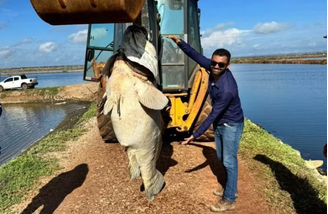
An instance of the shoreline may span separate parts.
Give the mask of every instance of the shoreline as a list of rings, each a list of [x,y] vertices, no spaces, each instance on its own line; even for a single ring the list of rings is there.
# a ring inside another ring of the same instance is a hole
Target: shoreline
[[[249,120],[246,120],[246,129],[243,135],[242,143],[239,154],[242,162],[245,162],[251,173],[250,175],[240,175],[247,177],[253,175],[257,181],[257,185],[251,188],[258,188],[262,191],[262,195],[273,210],[278,209],[276,210],[295,208],[297,213],[300,208],[292,204],[297,200],[305,200],[304,196],[310,194],[308,193],[314,194],[313,191],[318,188],[324,186],[324,184],[316,184],[313,188],[309,190],[310,186],[299,189],[299,184],[302,184],[305,175],[312,176],[309,182],[314,182],[317,178],[315,173],[310,175],[310,171],[300,158],[296,152],[287,145],[279,143],[278,139],[274,139],[274,136],[270,134],[266,131]],[[41,142],[41,139],[39,143],[34,144],[26,155],[31,154],[49,159],[49,155],[37,152],[41,149],[37,147],[49,145],[51,149],[53,141]],[[83,150],[91,156],[89,157],[95,157],[95,163],[99,163],[98,157],[104,157],[99,152],[97,156],[92,155],[88,148],[89,147],[77,146],[78,150]],[[314,208],[317,204],[313,200],[313,196],[316,200],[316,195],[312,196],[306,200],[308,206]],[[90,176],[98,178],[104,176],[99,170],[103,168],[101,167],[91,173]],[[289,184],[296,183],[293,187],[288,186],[288,190],[283,187],[285,186],[274,185],[278,182],[279,184],[280,182]],[[60,150],[51,151],[49,152],[56,157],[63,157],[59,154],[63,152]],[[75,155],[69,149],[68,155],[63,162],[69,162],[69,158]],[[193,148],[190,146],[178,148],[180,152],[181,149],[188,149],[189,153],[191,148],[195,151],[197,147]],[[240,188],[241,195],[246,194],[247,190],[242,188]],[[16,160],[19,162],[25,161],[20,155]],[[170,185],[171,190],[176,187],[178,192],[181,186],[177,187]],[[65,138],[62,139],[60,144],[66,144]],[[271,160],[273,163],[266,164],[265,160]],[[104,152],[104,156],[108,157],[108,152]],[[174,177],[183,175],[183,173],[174,175]],[[89,119],[96,120],[95,115]],[[15,164],[11,163],[7,167],[11,167]],[[286,191],[294,197],[290,198]],[[178,153],[178,150],[173,149],[174,153]],[[57,175],[55,174],[47,175],[52,177]],[[84,129],[88,130],[89,126],[85,126]],[[167,178],[172,174],[166,173]],[[254,147],[254,143],[261,147]],[[84,141],[75,141],[79,144]],[[83,136],[77,135],[83,139],[84,134],[81,135]],[[280,158],[282,154],[286,158]],[[280,203],[276,204],[278,198]],[[84,164],[85,159],[81,158]],[[112,164],[110,166],[112,167],[117,166]],[[323,207],[316,207],[321,210]],[[52,131],[50,135],[55,135]],[[68,137],[72,134],[64,135]],[[204,155],[204,151],[199,153]],[[246,182],[250,182],[249,177]],[[33,171],[27,169],[27,172]],[[198,173],[194,174],[189,174],[194,176]],[[174,155],[174,159],[178,158]],[[292,178],[292,182],[288,180]],[[26,188],[28,192],[30,188]],[[95,113],[93,109],[92,114]],[[268,175],[266,171],[270,172]],[[68,132],[74,132],[74,130]],[[36,187],[37,189],[42,187]],[[16,194],[14,191],[12,194]],[[322,201],[325,201],[323,197]]]
[[[65,101],[61,101],[51,102],[55,105],[65,105],[69,103],[76,103],[85,107],[72,112],[68,112],[64,118],[56,127],[52,132],[50,132],[31,144],[29,147],[24,150],[24,152],[20,153],[18,156],[23,153],[30,149],[31,147],[39,142],[45,138],[49,135],[56,133],[59,131],[64,131],[73,128],[83,114],[87,111],[90,106],[94,101],[86,101],[72,100],[69,100]],[[318,162],[323,161],[324,163],[324,160],[318,159],[313,160],[311,159],[304,159],[301,152],[290,145],[283,142],[282,140],[266,130],[265,128],[260,125],[253,122],[249,119],[246,116],[246,120],[260,129],[268,133],[278,140],[281,145],[285,145],[291,147],[299,157],[307,163],[308,167],[309,167],[317,171],[317,173],[321,176],[327,176],[327,169],[322,166],[317,167]],[[48,102],[34,101],[36,102],[19,103],[13,102],[9,102],[5,104],[22,104],[22,105],[30,103],[38,103],[41,105]],[[13,159],[15,158],[10,158]]]
[[[6,103],[50,103],[73,102],[91,102],[96,100],[96,95],[99,86],[97,82],[89,82],[85,83],[71,85],[47,88],[39,88],[24,90],[19,90],[5,91],[0,93],[1,103],[5,104]]]
[[[301,53],[272,55],[262,56],[235,57],[232,57],[231,60],[232,63],[241,64],[299,64],[327,64],[327,52],[316,52],[314,53]],[[84,65],[62,65],[60,66],[52,66],[30,67],[8,68],[4,68],[0,69],[0,75],[7,75],[19,73],[33,74],[50,73],[75,72],[84,72]]]
[[[232,58],[231,63],[236,64],[302,64],[323,65],[327,65],[327,59],[317,60],[308,60],[290,59],[267,59],[255,58],[253,59],[233,59]]]
[[[13,71],[1,72],[0,70],[0,77],[3,76],[7,76],[19,74],[43,74],[60,73],[83,73],[83,70],[79,69],[75,70],[75,69],[73,70],[47,70],[35,71],[37,70],[30,71],[26,70],[28,71],[11,72]]]
[[[55,134],[60,131],[62,131],[70,129],[74,127],[74,126],[85,112],[90,108],[91,102],[79,101],[75,101],[77,102],[66,102],[62,105],[66,105],[66,106],[64,106],[65,116],[56,126],[53,130],[44,134],[43,136],[36,140],[30,143],[20,150],[21,152],[12,156],[12,157],[5,162],[0,164],[0,167],[4,165],[17,157],[26,153],[34,146],[50,135]],[[79,105],[82,108],[78,108],[73,111],[68,111],[67,104],[71,104],[69,103],[74,103]],[[8,103],[9,105],[14,104],[16,104],[23,105],[27,103]],[[46,103],[40,102],[39,105],[42,105]]]
[[[90,83],[84,83],[75,85],[56,87],[52,89],[49,88],[24,90],[10,91],[2,92],[0,95],[2,105],[3,104],[15,104],[38,103],[52,103],[58,105],[62,103],[90,103],[94,102],[96,97],[95,95],[98,89],[98,83],[92,82]],[[266,129],[257,124],[253,123],[260,128],[266,131]],[[278,137],[274,136],[275,135],[271,133],[275,138],[279,139],[282,144],[285,144]],[[297,149],[293,149],[299,153],[300,153]],[[322,168],[320,168],[326,171],[328,170]],[[315,159],[318,160],[323,160],[321,159]],[[310,161],[305,159],[304,159],[306,161]]]

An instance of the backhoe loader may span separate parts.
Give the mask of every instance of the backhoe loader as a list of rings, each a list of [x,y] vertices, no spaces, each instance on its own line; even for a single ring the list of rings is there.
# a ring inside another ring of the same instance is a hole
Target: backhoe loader
[[[173,136],[190,133],[197,129],[211,111],[211,105],[208,98],[207,90],[209,75],[207,71],[185,55],[174,42],[164,36],[169,35],[175,35],[190,44],[195,50],[202,52],[200,40],[200,10],[198,6],[198,0],[51,0],[30,0],[39,17],[49,24],[54,25],[88,24],[88,32],[86,48],[84,72],[84,81],[99,81],[97,104],[97,118],[100,135],[104,141],[115,141],[115,136],[113,132],[109,116],[102,113],[104,104],[102,100],[106,86],[106,82],[102,76],[102,69],[108,59],[119,47],[124,31],[129,25],[138,24],[147,28],[149,41],[154,45],[158,53],[160,78],[158,86],[169,99],[169,106],[162,111],[166,134]],[[213,127],[196,140],[200,141],[214,141]]]

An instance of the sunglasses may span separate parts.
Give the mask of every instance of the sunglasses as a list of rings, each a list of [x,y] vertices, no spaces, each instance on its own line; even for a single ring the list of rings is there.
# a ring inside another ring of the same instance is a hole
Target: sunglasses
[[[229,63],[217,62],[212,60],[211,62],[211,66],[215,67],[217,65],[221,68],[223,68]]]

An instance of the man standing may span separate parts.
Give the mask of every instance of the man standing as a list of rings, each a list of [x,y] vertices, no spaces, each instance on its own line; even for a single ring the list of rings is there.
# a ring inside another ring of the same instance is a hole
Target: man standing
[[[226,171],[227,179],[225,188],[222,190],[214,191],[213,193],[218,196],[222,196],[222,199],[216,204],[210,207],[213,212],[221,212],[235,209],[235,201],[237,194],[238,166],[237,154],[244,125],[244,118],[239,96],[237,84],[229,68],[231,55],[230,52],[224,49],[218,49],[212,54],[212,58],[209,59],[199,53],[188,44],[174,36],[166,36],[173,40],[184,52],[188,56],[211,73],[209,80],[208,90],[212,103],[212,110],[208,117],[194,133],[190,137],[185,139],[181,144],[185,145],[197,138],[202,134],[213,124],[217,157],[223,164]]]

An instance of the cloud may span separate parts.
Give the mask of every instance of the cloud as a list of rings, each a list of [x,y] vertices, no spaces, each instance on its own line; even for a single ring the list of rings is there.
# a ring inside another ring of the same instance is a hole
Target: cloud
[[[266,34],[275,33],[286,30],[287,29],[291,27],[292,26],[288,23],[279,23],[272,21],[273,22],[265,23],[260,23],[255,26],[253,30],[254,30],[255,33],[262,34]]]
[[[30,38],[26,38],[24,39],[19,42],[13,44],[9,47],[16,47],[20,46],[24,44],[32,43],[32,39]]]
[[[6,58],[8,57],[14,53],[14,49],[13,49],[9,47],[3,47],[5,48],[0,48],[0,58]]]
[[[202,45],[205,50],[205,48],[216,47],[222,47],[228,45],[239,45],[242,43],[243,37],[249,33],[251,31],[247,30],[241,30],[234,28],[229,29],[220,31],[212,31],[207,37],[203,37],[202,40]]]
[[[104,28],[94,28],[93,27],[92,32],[91,36],[95,39],[98,39],[106,36],[108,32],[108,29]]]
[[[326,34],[326,26],[318,25],[318,27],[312,26],[311,30],[304,26],[291,28],[292,24],[272,22],[270,23],[258,24],[252,29],[239,29],[231,25],[231,23],[217,25],[211,29],[207,29],[200,33],[202,33],[201,41],[203,49],[203,54],[208,57],[210,57],[215,49],[220,48],[224,48],[230,51],[233,57],[267,55],[283,53],[312,52],[326,51],[327,44],[327,40],[321,37]],[[322,35],[323,28],[325,32]],[[276,35],[277,32],[279,32],[279,36]]]
[[[72,43],[81,43],[85,44],[86,43],[88,30],[86,29],[84,30],[79,31],[76,33],[70,34],[68,37],[68,41]],[[104,28],[93,28],[92,31],[91,37],[94,39],[99,39],[105,37],[108,33],[108,29]]]
[[[205,29],[207,30],[201,32],[201,36],[202,34],[205,38],[206,37],[218,31],[223,31],[227,29],[232,27],[233,23],[231,22],[227,23],[225,23],[219,24],[213,28],[209,29]]]
[[[31,43],[32,41],[32,39],[30,38],[26,38],[21,41],[21,42],[26,44],[27,43]]]
[[[87,29],[81,31],[79,31],[76,33],[74,33],[68,36],[68,41],[72,43],[86,43],[87,37]]]
[[[259,44],[254,44],[252,47],[252,48],[257,49],[258,49],[258,50],[262,48],[263,47]]]
[[[39,46],[39,51],[42,52],[48,53],[56,51],[56,44],[53,42],[47,42],[45,43],[44,43]]]

